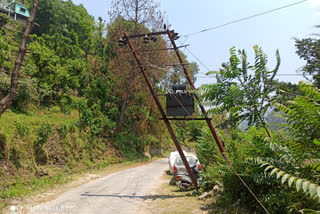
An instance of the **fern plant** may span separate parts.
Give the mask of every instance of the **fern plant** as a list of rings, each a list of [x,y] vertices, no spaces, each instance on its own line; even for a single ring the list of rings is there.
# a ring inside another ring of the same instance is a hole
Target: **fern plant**
[[[267,162],[262,161],[261,163],[260,161],[260,167],[266,167],[264,171],[266,172],[271,170],[270,175],[276,175],[276,179],[281,179],[281,183],[284,184],[287,180],[288,182],[288,186],[290,187],[295,183],[296,190],[299,191],[302,189],[306,194],[314,199],[317,199],[320,203],[320,187],[319,185],[312,182],[312,181],[294,176],[274,166]]]
[[[265,168],[264,173],[266,173],[270,176],[279,180],[281,185],[287,184],[290,187],[295,186],[295,190],[300,193],[304,193],[311,200],[315,200],[319,203],[313,207],[319,209],[320,201],[320,178],[319,174],[320,166],[320,97],[320,91],[311,84],[306,82],[300,82],[299,86],[304,95],[302,96],[297,96],[295,99],[284,104],[278,104],[276,105],[280,110],[284,112],[288,123],[283,130],[284,132],[280,134],[271,141],[266,139],[265,143],[269,144],[270,148],[277,157],[267,156],[263,156],[257,159],[257,163],[262,167]]]

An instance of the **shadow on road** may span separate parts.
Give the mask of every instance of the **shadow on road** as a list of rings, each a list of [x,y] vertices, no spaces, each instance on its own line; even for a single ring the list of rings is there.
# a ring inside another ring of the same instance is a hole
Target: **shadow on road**
[[[147,195],[143,196],[133,195],[127,195],[109,194],[100,194],[102,195],[96,194],[92,194],[84,193],[86,194],[81,194],[81,196],[92,197],[107,197],[122,198],[126,198],[139,199],[146,200],[150,199],[152,200],[161,199],[166,200],[164,199],[174,198],[185,197],[182,195]]]

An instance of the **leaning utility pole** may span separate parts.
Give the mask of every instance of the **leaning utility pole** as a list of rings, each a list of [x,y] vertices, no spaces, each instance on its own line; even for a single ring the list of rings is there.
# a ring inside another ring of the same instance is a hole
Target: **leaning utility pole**
[[[223,152],[224,154],[225,152],[225,151],[224,147],[221,142],[219,137],[212,122],[210,118],[208,118],[207,113],[204,107],[201,103],[201,102],[198,102],[202,113],[205,117],[205,119],[213,136],[220,151],[224,158]],[[181,64],[182,64],[185,75],[189,83],[193,90],[197,90],[187,69],[185,65],[183,65],[184,63],[179,51],[175,43],[175,41],[173,37],[173,33],[171,31],[167,30],[168,37],[169,37],[176,54]],[[199,97],[196,93],[195,96],[198,101],[199,101]]]
[[[146,68],[141,62],[140,58],[137,53],[140,52],[167,50],[174,50],[178,58],[180,63],[178,65],[183,67],[184,73],[189,83],[193,90],[196,90],[195,86],[189,73],[186,68],[187,63],[184,63],[179,51],[179,47],[176,46],[175,41],[178,37],[176,32],[175,34],[174,31],[166,30],[166,31],[150,33],[145,34],[129,35],[125,32],[123,37],[119,40],[119,45],[124,46],[128,44],[131,51],[134,57],[145,80],[149,90],[151,94],[162,117],[161,119],[164,121],[170,135],[177,149],[187,171],[189,175],[196,190],[198,189],[196,180],[193,174],[189,164],[185,156],[178,140],[176,136],[170,123],[170,120],[206,120],[206,121],[215,140],[223,157],[225,157],[224,154],[225,150],[210,119],[212,118],[208,118],[207,113],[203,105],[199,101],[199,106],[205,118],[168,118],[161,105],[157,95],[154,90],[151,82],[149,78],[146,73]],[[154,37],[159,35],[167,35],[172,43],[172,48],[165,49],[145,50],[135,50],[131,39],[136,38],[143,38],[144,40],[148,40],[148,37]],[[186,111],[187,115],[191,116],[191,115],[183,104],[177,99],[182,108]],[[199,100],[199,96],[195,94],[196,99]],[[177,66],[176,64],[172,66]]]
[[[1,100],[0,101],[0,116],[11,106],[12,102],[15,97],[17,93],[18,86],[18,82],[20,69],[23,64],[23,62],[25,55],[28,51],[27,48],[27,44],[29,37],[31,31],[34,25],[36,25],[35,20],[36,14],[39,9],[39,0],[34,0],[33,9],[32,7],[31,15],[28,21],[19,50],[11,76],[11,85],[8,94]]]

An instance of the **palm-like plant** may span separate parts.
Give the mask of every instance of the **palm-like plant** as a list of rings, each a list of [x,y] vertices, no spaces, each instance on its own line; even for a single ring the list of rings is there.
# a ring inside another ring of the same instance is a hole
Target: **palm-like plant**
[[[262,125],[265,129],[269,137],[271,137],[271,133],[265,120],[264,116],[271,104],[271,100],[273,99],[273,93],[275,89],[273,86],[274,79],[280,65],[280,56],[277,50],[276,55],[277,63],[275,69],[271,70],[271,71],[267,69],[267,57],[259,46],[254,46],[255,57],[255,61],[254,65],[250,65],[247,60],[247,53],[243,50],[239,50],[238,53],[234,47],[230,49],[230,58],[228,63],[223,63],[222,68],[218,71],[209,72],[207,75],[215,75],[217,82],[212,84],[208,84],[201,87],[202,91],[202,99],[208,104],[213,107],[212,112],[219,113],[227,111],[231,117],[239,122],[246,120],[249,126],[254,125]]]
[[[288,182],[289,187],[294,186],[298,192],[300,191],[304,192],[307,196],[316,199],[320,202],[320,175],[319,177],[320,166],[320,90],[309,83],[301,82],[299,85],[301,90],[304,94],[304,96],[297,96],[293,101],[289,101],[285,104],[277,104],[277,107],[285,113],[288,123],[285,127],[284,134],[275,139],[273,145],[283,149],[276,158],[263,157],[262,160],[259,159],[260,166],[265,168],[265,172],[269,171],[271,176],[276,174],[276,178],[280,180],[282,185]],[[278,153],[281,149],[277,149]],[[318,204],[317,208],[320,208]]]

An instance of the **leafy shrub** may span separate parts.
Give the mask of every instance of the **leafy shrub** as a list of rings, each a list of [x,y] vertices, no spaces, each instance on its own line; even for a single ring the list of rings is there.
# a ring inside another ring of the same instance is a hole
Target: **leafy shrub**
[[[62,125],[62,126],[58,128],[58,133],[61,139],[67,138],[66,137],[68,133],[68,129],[67,125],[63,124],[65,125]]]
[[[308,83],[300,83],[300,88],[304,95],[298,96],[284,105],[277,104],[284,113],[288,123],[283,126],[282,130],[278,130],[272,138],[267,138],[252,126],[246,133],[238,131],[229,130],[226,136],[226,144],[227,156],[232,163],[232,167],[236,170],[254,193],[271,213],[316,213],[310,210],[320,210],[320,194],[319,177],[320,163],[319,159],[320,147],[320,125],[319,109],[320,91]],[[241,206],[245,206],[253,213],[262,213],[263,209],[261,207],[248,191],[246,187],[240,182],[235,174],[223,163],[219,165],[219,161],[214,158],[214,153],[211,145],[207,143],[210,141],[208,133],[204,132],[199,138],[197,147],[200,157],[214,160],[209,166],[204,177],[205,187],[210,187],[210,182],[213,183],[217,180],[221,180],[224,186],[224,192],[217,202],[227,208],[241,198]]]
[[[12,104],[13,109],[20,112],[26,112],[28,105],[33,104],[38,104],[39,99],[37,90],[36,86],[36,82],[34,79],[26,78],[21,81],[18,88],[18,92]]]
[[[6,14],[0,13],[0,29],[4,27],[3,26],[7,24],[8,23],[10,19],[9,18]]]
[[[6,143],[6,139],[5,135],[1,134],[0,135],[0,160],[4,158],[5,158],[5,153],[7,149]]]
[[[209,128],[206,127],[202,129],[202,133],[200,137],[199,136],[197,142],[196,147],[197,157],[198,157],[201,163],[204,167],[208,167],[213,164],[216,164],[217,160],[219,160],[221,159],[217,156],[221,154],[219,154],[218,149],[215,142],[213,141],[211,133],[209,129]]]
[[[0,98],[5,97],[3,96],[7,96],[6,95],[9,90],[10,86],[10,78],[7,74],[3,73],[0,73]]]
[[[144,144],[141,138],[137,137],[132,134],[128,133],[129,134],[121,134],[117,135],[116,140],[116,145],[123,156],[129,160],[133,160],[135,159],[142,158],[143,157],[144,145]]]
[[[46,123],[41,124],[39,128],[36,131],[36,138],[35,145],[37,145],[41,147],[47,142],[49,137],[52,133],[53,132],[52,127],[51,125],[45,122]]]
[[[71,98],[69,97],[71,96],[64,95],[62,96],[61,96],[58,103],[62,113],[69,114],[70,114],[70,113],[72,109],[73,103]]]
[[[26,124],[22,122],[16,121],[15,122],[15,136],[18,137],[26,137],[30,132],[30,127]]]
[[[11,67],[12,69],[11,54],[11,48],[7,39],[3,34],[2,36],[2,32],[0,29],[0,70],[1,72],[1,68],[8,72]],[[1,12],[0,14],[1,16]]]

